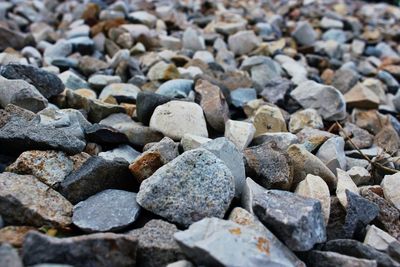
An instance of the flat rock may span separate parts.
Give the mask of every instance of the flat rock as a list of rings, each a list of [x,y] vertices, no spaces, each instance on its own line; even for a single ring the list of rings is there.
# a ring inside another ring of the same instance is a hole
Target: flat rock
[[[346,110],[346,105],[344,97],[338,90],[331,86],[322,85],[310,80],[309,81],[305,81],[300,84],[290,93],[291,97],[295,99],[303,108],[314,108],[321,115],[324,120],[332,121],[344,119],[347,115]]]
[[[331,202],[329,189],[326,183],[323,179],[318,176],[313,175],[309,173],[304,180],[300,182],[296,188],[295,193],[305,197],[316,199],[320,201],[322,209],[324,216],[325,224],[327,225],[329,220],[330,212],[330,204]]]
[[[246,177],[245,170],[245,165],[243,159],[243,154],[237,149],[235,145],[226,138],[222,137],[211,140],[201,145],[201,147],[211,152],[224,162],[225,164],[230,170],[235,179],[235,196],[239,198],[242,193]]]
[[[56,227],[65,227],[71,224],[72,205],[60,194],[38,180],[34,176],[28,175],[21,175],[5,172],[0,175],[0,212],[6,223],[13,224],[19,224],[30,225],[39,227],[46,225]]]
[[[144,208],[171,221],[187,226],[205,217],[223,217],[230,204],[235,192],[235,187],[234,178],[231,172],[220,159],[219,159],[212,153],[203,149],[189,150],[159,169],[150,177],[141,184],[137,199],[138,203]]]
[[[199,98],[199,103],[204,112],[207,123],[214,129],[220,132],[224,132],[225,124],[229,117],[229,110],[228,105],[224,96],[221,90],[218,86],[212,84],[206,80],[199,79],[196,83],[194,91],[198,94]]]
[[[97,156],[92,156],[82,164],[80,168],[68,175],[60,185],[60,192],[69,200],[74,204],[86,199],[91,196],[106,189],[134,189],[134,180],[129,171],[128,168],[129,163],[124,160],[118,160],[109,161]]]
[[[154,219],[145,224],[144,227],[130,231],[128,235],[138,239],[137,262],[140,266],[149,267],[165,266],[170,263],[185,258],[183,253],[178,244],[174,239],[174,234],[180,232],[175,225],[161,220],[156,220]]]
[[[293,164],[294,171],[293,182],[293,186],[295,186],[300,182],[305,179],[307,174],[312,174],[321,177],[327,184],[331,191],[336,187],[337,179],[330,169],[326,167],[324,163],[311,153],[309,152],[303,147],[299,145],[291,145],[287,150]]]
[[[183,136],[183,135],[188,133],[204,137],[208,137],[208,133],[206,125],[206,121],[204,117],[202,108],[198,105],[194,103],[178,101],[171,101],[167,103],[156,107],[150,121],[150,127],[155,130],[159,131],[165,135],[175,140],[180,140]]]
[[[225,127],[224,136],[233,143],[234,143],[239,150],[242,150],[246,148],[251,142],[255,134],[256,130],[253,124],[248,122],[242,121],[231,120],[227,120],[225,124]]]
[[[395,173],[397,174],[389,175],[385,175],[384,178],[381,183],[381,187],[382,187],[385,199],[387,200],[398,209],[400,210],[400,195],[397,189],[399,188],[400,184],[400,173]]]
[[[325,242],[326,236],[325,224],[320,202],[317,200],[303,197],[287,191],[273,190],[268,190],[260,194],[257,194],[254,199],[253,208],[254,212],[263,224],[269,229],[292,250],[297,251],[306,251],[310,249],[317,243]]]
[[[76,137],[67,133],[61,129],[58,129],[51,126],[43,125],[20,118],[13,118],[0,129],[0,146],[8,153],[12,154],[19,153],[30,150],[57,150],[66,152],[68,154],[74,154],[84,151],[85,143]]]
[[[2,66],[0,70],[0,74],[4,77],[8,79],[15,80],[24,80],[32,85],[46,98],[60,94],[65,89],[64,85],[60,79],[54,74],[44,70],[29,65],[9,64],[8,65]]]
[[[137,98],[138,93],[142,91],[139,88],[132,84],[118,83],[113,83],[103,88],[99,97],[100,100],[104,100],[110,96],[114,97],[118,102],[133,103],[135,103]]]
[[[136,194],[131,192],[113,189],[109,189],[100,192],[79,203],[74,206],[72,221],[77,227],[86,232],[103,232],[116,231],[125,228],[135,222],[135,221],[139,215],[140,207],[136,202]]]
[[[245,156],[246,175],[253,178],[257,182],[265,188],[282,189],[289,190],[292,185],[294,171],[290,161],[289,155],[284,151],[270,147],[267,143],[261,145],[247,148],[243,152],[244,158]]]
[[[122,267],[135,266],[136,262],[136,256],[138,241],[125,235],[109,233],[101,233],[64,238],[58,238],[35,232],[30,232],[25,239],[22,250],[22,256],[25,265],[31,265],[51,262],[52,263],[69,264],[75,266],[89,267],[94,266],[104,267],[111,266],[118,266]],[[93,254],[98,255],[95,257],[87,257]]]
[[[13,164],[8,167],[7,171],[16,173],[21,174],[27,174],[35,176],[39,180],[49,186],[49,187],[56,188],[60,182],[62,182],[65,178],[73,169],[73,162],[64,152],[58,151],[43,151],[36,150],[32,151],[27,151],[22,153]]]

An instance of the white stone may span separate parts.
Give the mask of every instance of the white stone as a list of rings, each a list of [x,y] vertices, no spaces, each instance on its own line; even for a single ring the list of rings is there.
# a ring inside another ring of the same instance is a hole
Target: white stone
[[[253,124],[248,122],[242,121],[228,120],[225,125],[225,132],[224,136],[228,139],[233,143],[234,143],[239,150],[243,150],[244,149],[249,145],[253,138],[256,131],[256,129]]]
[[[358,188],[349,175],[344,171],[340,169],[337,169],[337,176],[338,180],[337,183],[336,194],[339,200],[343,207],[347,207],[347,201],[346,190],[348,190],[354,193],[359,194],[359,190]]]
[[[389,201],[392,204],[398,209],[400,210],[400,174],[398,171],[398,173],[391,175],[385,175],[385,176],[381,183],[381,186],[383,189],[385,199]]]
[[[198,148],[203,144],[211,140],[213,140],[212,139],[199,136],[191,134],[184,134],[180,142],[182,147],[183,147],[183,150],[186,151]]]
[[[378,250],[384,251],[388,248],[389,244],[397,240],[389,234],[388,233],[373,225],[369,225],[368,228],[364,241],[364,244],[369,245],[373,247]]]

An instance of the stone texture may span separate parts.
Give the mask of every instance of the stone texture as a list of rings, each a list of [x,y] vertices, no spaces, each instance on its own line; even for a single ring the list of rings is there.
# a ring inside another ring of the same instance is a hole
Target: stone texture
[[[326,233],[323,214],[321,208],[321,203],[317,200],[303,197],[287,191],[273,190],[268,190],[260,194],[255,195],[253,206],[254,212],[263,224],[269,229],[292,250],[297,251],[306,251],[310,249],[317,243],[323,243],[326,239]]]
[[[345,171],[338,169],[337,170],[337,182],[336,195],[338,198],[343,207],[347,207],[347,195],[346,191],[349,191],[353,193],[358,194],[359,190],[357,186],[351,178]]]
[[[344,95],[345,100],[348,107],[353,107],[367,109],[373,109],[378,107],[380,102],[380,100],[378,96],[371,90],[367,87],[360,83],[358,83]]]
[[[134,193],[120,190],[109,189],[100,192],[79,203],[74,206],[72,221],[77,227],[86,232],[103,232],[116,231],[125,228],[135,222],[135,221],[139,215],[140,208],[136,201],[136,194]]]
[[[181,145],[184,151],[186,151],[198,148],[203,144],[211,140],[210,138],[207,138],[190,134],[185,134],[182,138],[180,142]]]
[[[128,145],[122,145],[115,148],[113,149],[105,152],[101,152],[97,155],[107,160],[112,161],[118,158],[121,158],[125,160],[129,163],[133,162],[140,154],[141,153],[137,151],[130,146]]]
[[[243,150],[244,149],[249,145],[253,138],[255,134],[256,130],[253,124],[244,121],[228,120],[227,120],[225,124],[225,129],[224,136],[233,143],[234,143],[239,150]]]
[[[233,175],[223,162],[210,152],[203,149],[189,150],[159,169],[150,177],[141,184],[137,199],[138,203],[144,208],[171,221],[187,226],[205,217],[223,217],[230,204],[235,192],[235,187]]]
[[[267,144],[272,147],[275,148],[282,150],[287,150],[290,145],[299,143],[297,136],[291,133],[286,133],[281,132],[277,133],[265,133],[254,138],[252,142],[252,145],[256,145]]]
[[[254,125],[256,129],[255,137],[256,137],[264,133],[271,132],[287,132],[286,123],[281,111],[278,107],[268,106],[270,105],[264,105],[257,110],[255,114],[254,121]]]
[[[148,92],[140,92],[137,94],[136,103],[136,112],[138,120],[146,125],[148,125],[150,121],[152,115],[156,107],[160,105],[164,104],[171,100],[169,97],[154,93]]]
[[[167,103],[156,107],[150,121],[150,127],[155,130],[159,131],[165,135],[175,140],[179,140],[187,133],[204,137],[208,137],[208,133],[202,108],[198,105],[194,103],[178,101],[171,101]]]
[[[396,241],[396,239],[386,232],[382,230],[374,225],[369,225],[368,228],[366,235],[363,243],[371,246],[378,250],[382,251],[386,251],[391,243]]]
[[[316,41],[317,35],[313,28],[312,27],[309,23],[305,21],[300,21],[302,22],[297,23],[295,30],[292,33],[293,38],[301,45],[307,46],[311,45]]]
[[[371,260],[356,258],[358,257],[353,257],[334,252],[313,250],[309,253],[307,262],[308,266],[315,267],[333,267],[337,266],[350,267],[376,267],[378,266],[376,261],[372,259]]]
[[[289,129],[290,132],[295,133],[296,133],[307,127],[318,129],[323,129],[324,125],[321,117],[317,112],[315,109],[307,108],[309,109],[302,110],[297,112],[292,115],[291,114],[290,120],[288,125]]]
[[[31,232],[26,236],[23,247],[22,253],[24,264],[31,266],[31,265],[50,262],[52,263],[69,264],[75,266],[89,267],[94,266],[104,267],[109,266],[118,266],[122,267],[135,266],[138,241],[125,235],[109,233],[102,233],[65,238],[60,238],[52,237],[39,233]],[[96,255],[96,257],[88,257],[88,255]]]
[[[0,175],[0,212],[6,223],[13,224],[22,224],[40,227],[46,225],[56,227],[66,227],[71,223],[72,205],[60,194],[39,181],[34,176],[28,175],[21,175],[5,172]]]
[[[246,54],[257,48],[260,43],[260,41],[254,33],[253,31],[240,31],[230,36],[229,35],[228,41],[229,49],[236,55],[241,55]]]
[[[381,187],[382,187],[385,199],[387,200],[398,209],[400,210],[400,195],[397,189],[399,188],[400,184],[400,173],[395,173],[397,174],[389,175],[385,175],[385,176],[381,183]]]

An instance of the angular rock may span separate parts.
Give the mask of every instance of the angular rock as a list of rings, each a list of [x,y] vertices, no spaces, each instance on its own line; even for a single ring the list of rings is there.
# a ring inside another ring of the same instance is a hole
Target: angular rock
[[[261,135],[260,135],[253,139],[252,145],[256,145],[267,144],[272,147],[282,150],[287,150],[287,149],[290,145],[299,143],[297,136],[291,133],[286,133],[280,132],[278,133],[265,133]]]
[[[371,175],[367,169],[363,167],[355,166],[353,167],[347,171],[347,173],[351,178],[353,181],[357,186],[361,185],[365,185],[370,183],[371,181]]]
[[[71,203],[75,204],[97,193],[107,189],[118,189],[133,190],[135,185],[134,180],[129,171],[128,168],[129,163],[124,160],[118,160],[109,161],[97,156],[93,156],[87,160],[80,168],[68,175],[60,185],[60,193],[64,195]]]
[[[203,36],[199,34],[198,33],[194,28],[189,27],[184,31],[182,39],[182,45],[184,49],[193,50],[191,51],[205,50],[205,42]]]
[[[73,162],[70,158],[66,156],[64,152],[54,151],[43,151],[36,150],[32,151],[27,151],[22,153],[13,164],[8,167],[7,171],[16,173],[21,174],[27,174],[35,176],[39,180],[50,187],[55,188],[57,187],[59,183],[63,181],[68,174],[73,170]]]
[[[136,101],[136,112],[138,120],[146,125],[148,125],[150,121],[152,115],[156,107],[160,105],[164,104],[170,101],[171,99],[169,97],[154,93],[148,92],[140,92],[137,94]]]
[[[303,82],[290,93],[290,96],[296,100],[303,108],[314,108],[321,115],[323,119],[329,121],[342,120],[347,116],[346,109],[346,105],[344,97],[338,90],[333,87],[320,84],[310,80]]]
[[[286,151],[282,151],[271,147],[267,144],[263,144],[258,146],[248,148],[243,151],[243,154],[245,158],[246,175],[254,178],[255,181],[266,188],[283,189],[288,190],[291,188],[293,179],[293,173],[294,171],[289,156]]]
[[[296,133],[307,127],[308,127],[316,129],[323,129],[324,125],[321,117],[317,112],[315,109],[307,108],[307,109],[299,111],[291,115],[288,127],[289,127],[289,131],[293,133]]]
[[[228,41],[229,49],[236,55],[243,55],[248,53],[257,48],[260,43],[260,41],[257,37],[253,31],[240,31],[230,36],[229,35]]]
[[[345,135],[341,135],[347,139],[346,135],[347,136],[350,137],[350,140],[347,140],[345,144],[345,148],[348,149],[355,149],[354,145],[358,147],[359,149],[368,148],[372,146],[373,142],[373,136],[367,131],[363,129],[362,129],[354,124],[347,122],[344,128]]]
[[[56,227],[66,227],[71,223],[72,205],[60,194],[39,181],[34,176],[28,175],[21,175],[5,172],[0,175],[0,213],[7,224],[22,224],[40,227],[46,225]]]
[[[143,228],[132,230],[127,234],[139,240],[138,241],[137,256],[136,260],[138,265],[146,267],[152,267],[165,266],[169,263],[185,258],[183,253],[174,238],[174,234],[180,232],[175,225],[169,223],[161,220],[150,220]]]
[[[334,174],[337,168],[344,170],[346,170],[346,157],[344,151],[344,147],[345,143],[342,137],[335,136],[328,139],[319,149],[316,155]]]
[[[305,21],[302,21],[298,23],[295,29],[292,33],[293,38],[301,45],[308,46],[312,45],[316,40],[317,36],[317,34],[309,23]]]
[[[380,101],[379,97],[370,89],[364,85],[360,83],[358,83],[345,94],[344,96],[346,103],[347,107],[353,108],[351,107],[366,109],[374,109],[379,107]]]
[[[385,199],[389,201],[395,207],[400,210],[400,195],[398,189],[400,185],[400,173],[395,173],[397,174],[389,175],[385,175],[384,178],[381,183],[381,187],[382,187]]]
[[[308,258],[308,266],[313,267],[323,267],[321,266],[328,267],[343,266],[350,267],[378,267],[376,260],[359,259],[358,257],[353,257],[334,252],[313,250],[309,253]]]
[[[100,192],[79,203],[74,206],[72,221],[77,227],[86,232],[107,232],[120,230],[134,223],[139,215],[140,207],[136,202],[136,194],[134,193],[120,190],[109,189]]]
[[[235,185],[233,175],[223,162],[212,153],[203,149],[189,150],[159,169],[150,177],[141,184],[137,199],[138,203],[144,208],[171,221],[187,226],[206,217],[223,217],[230,204],[235,192]]]
[[[108,85],[104,88],[99,96],[100,101],[101,100],[105,100],[107,97],[111,96],[115,98],[118,102],[133,103],[135,103],[137,98],[138,93],[142,91],[139,88],[134,85],[130,84],[118,83],[113,83],[109,85]]]
[[[226,100],[219,87],[212,84],[206,80],[197,80],[195,87],[195,92],[198,93],[199,99],[199,103],[205,114],[206,120],[211,127],[219,132],[223,132],[225,127],[225,123],[229,118],[229,109]]]
[[[167,81],[160,86],[156,91],[155,93],[163,95],[168,97],[175,98],[183,98],[188,97],[189,93],[193,90],[194,84],[193,80],[185,79],[175,79],[173,80]]]
[[[128,145],[122,145],[118,147],[108,151],[99,153],[98,156],[99,156],[107,160],[112,161],[118,158],[120,158],[124,159],[129,163],[133,162],[140,154],[141,153],[137,151],[130,146]]]
[[[292,250],[297,251],[306,251],[310,249],[317,243],[325,242],[326,236],[325,224],[320,202],[317,200],[303,197],[286,191],[274,190],[268,190],[263,193],[255,196],[253,207],[254,212],[263,224],[269,229]]]
[[[320,201],[322,209],[324,215],[325,225],[327,225],[329,220],[330,212],[330,206],[331,202],[329,189],[326,183],[323,179],[318,176],[313,175],[309,173],[304,180],[299,183],[295,191],[295,193],[305,197],[316,199]]]
[[[337,170],[337,182],[336,195],[338,198],[343,207],[347,207],[347,195],[346,191],[349,191],[355,194],[359,194],[359,190],[357,186],[351,178],[345,171],[338,169]]]
[[[194,135],[190,134],[185,134],[182,138],[180,142],[181,145],[184,151],[186,151],[198,148],[203,144],[207,142],[212,140],[212,139]]]
[[[388,249],[390,244],[397,241],[396,239],[386,232],[382,230],[374,225],[370,225],[365,236],[364,242],[363,243],[371,246],[378,250],[382,251],[386,251]]]
[[[255,114],[254,121],[254,125],[256,129],[255,137],[268,132],[287,132],[286,123],[281,111],[278,107],[268,106],[270,105],[264,105],[257,110]]]
[[[387,125],[387,126],[383,128],[375,135],[374,140],[374,144],[380,147],[385,150],[385,152],[392,154],[396,153],[397,152],[399,147],[400,147],[400,138],[397,132],[391,125]]]
[[[128,137],[123,133],[111,127],[96,123],[89,127],[85,130],[85,136],[87,141],[100,144],[111,145],[121,144],[128,143],[129,141]]]
[[[200,146],[211,152],[224,162],[225,164],[230,170],[235,179],[235,196],[239,198],[243,190],[246,177],[245,171],[245,167],[243,159],[243,154],[238,150],[234,144],[227,139],[223,137],[219,138],[216,138]]]
[[[75,266],[89,267],[94,266],[104,267],[109,266],[118,266],[122,267],[135,266],[136,262],[136,256],[138,241],[125,235],[109,233],[101,233],[74,237],[62,238],[51,237],[37,232],[30,232],[25,239],[22,251],[23,260],[25,265],[32,265],[51,262],[51,263],[68,264]],[[93,254],[97,257],[87,257]]]
[[[238,108],[240,108],[244,106],[249,101],[257,99],[257,93],[255,89],[253,88],[238,88],[231,92],[230,97],[231,97],[232,105]]]
[[[183,135],[188,133],[204,137],[208,137],[208,133],[202,108],[198,105],[194,103],[179,101],[171,101],[157,107],[156,107],[150,121],[150,127],[155,130],[159,131],[165,135],[175,140],[180,140],[183,136]]]
[[[354,70],[350,68],[340,68],[340,69],[336,71],[333,77],[332,82],[332,86],[340,91],[340,92],[344,94],[346,93],[352,88],[356,85],[360,77],[360,75]]]
[[[225,129],[224,136],[233,143],[234,143],[239,150],[243,150],[244,149],[249,145],[253,138],[256,131],[256,130],[253,124],[244,121],[228,120],[227,120],[225,124]]]

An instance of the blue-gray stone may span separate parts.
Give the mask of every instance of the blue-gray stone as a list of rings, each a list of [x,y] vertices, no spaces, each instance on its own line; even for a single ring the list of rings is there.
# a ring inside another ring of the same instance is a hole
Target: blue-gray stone
[[[182,79],[176,79],[174,80],[170,80],[166,82],[163,83],[156,91],[156,93],[166,96],[174,98],[186,98],[194,87],[194,83],[192,80]]]
[[[341,44],[343,44],[347,41],[347,37],[345,32],[343,30],[335,29],[331,29],[327,31],[322,35],[322,39],[325,41],[332,40],[337,42]]]
[[[233,105],[238,108],[242,107],[248,102],[252,100],[257,99],[257,93],[255,89],[253,88],[238,88],[231,92],[231,99],[232,105]]]

